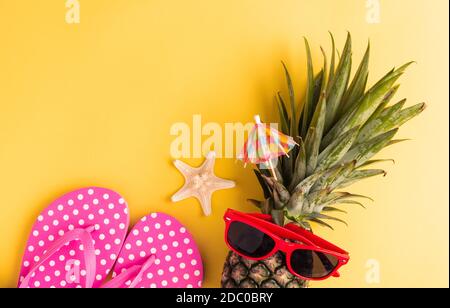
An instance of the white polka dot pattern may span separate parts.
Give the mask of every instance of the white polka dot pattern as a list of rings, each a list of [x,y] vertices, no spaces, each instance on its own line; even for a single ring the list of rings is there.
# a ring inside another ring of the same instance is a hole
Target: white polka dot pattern
[[[124,246],[118,258],[118,262],[113,271],[113,277],[121,273],[125,270],[135,265],[143,265],[151,255],[155,255],[155,261],[143,275],[141,280],[136,286],[136,288],[174,288],[201,287],[203,278],[203,267],[201,257],[198,249],[192,236],[181,223],[174,218],[164,213],[153,213],[143,218],[134,226],[133,230],[129,233]],[[122,287],[127,288],[126,283]]]
[[[68,232],[78,228],[95,227],[91,234],[95,248],[96,262],[96,273],[92,273],[95,278],[94,287],[99,287],[112,267],[124,241],[129,224],[129,218],[127,205],[119,194],[104,188],[90,187],[71,192],[58,199],[39,215],[32,229],[26,248],[22,263],[19,284],[44,254],[53,242]],[[65,245],[35,271],[29,283],[30,287],[48,288],[53,287],[75,288],[85,287],[86,267],[84,259],[83,246],[80,241],[74,241]]]

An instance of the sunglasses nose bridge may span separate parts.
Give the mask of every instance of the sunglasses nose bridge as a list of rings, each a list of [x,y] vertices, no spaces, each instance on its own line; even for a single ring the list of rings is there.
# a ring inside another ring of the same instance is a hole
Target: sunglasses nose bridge
[[[276,249],[283,251],[285,253],[292,253],[293,249],[296,245],[294,243],[283,241],[276,243]]]

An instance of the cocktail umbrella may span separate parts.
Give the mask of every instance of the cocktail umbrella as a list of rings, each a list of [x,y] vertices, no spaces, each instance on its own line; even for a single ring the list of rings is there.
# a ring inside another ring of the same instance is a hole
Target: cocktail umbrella
[[[256,115],[255,118],[255,125],[251,131],[238,158],[243,161],[245,165],[248,163],[268,166],[273,177],[277,180],[272,161],[273,160],[281,156],[287,155],[297,144],[292,137],[285,135],[269,125],[261,122],[260,116]]]

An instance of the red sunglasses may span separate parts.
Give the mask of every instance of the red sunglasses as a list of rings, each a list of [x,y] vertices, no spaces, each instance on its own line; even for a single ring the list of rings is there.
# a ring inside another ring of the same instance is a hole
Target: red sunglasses
[[[258,214],[246,214],[228,208],[224,216],[226,224],[225,241],[230,249],[243,257],[254,260],[262,260],[268,258],[276,252],[281,251],[285,253],[288,268],[290,272],[304,280],[324,280],[331,276],[339,277],[338,269],[349,262],[349,254],[340,248],[296,225],[291,223],[283,227],[277,225],[273,223],[270,215]],[[289,240],[296,242],[287,242],[286,239]]]

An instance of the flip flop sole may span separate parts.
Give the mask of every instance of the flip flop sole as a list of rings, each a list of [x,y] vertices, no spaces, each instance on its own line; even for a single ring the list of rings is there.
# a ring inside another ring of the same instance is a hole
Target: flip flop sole
[[[173,217],[163,213],[153,213],[140,220],[131,231],[126,240],[113,271],[113,278],[132,266],[144,264],[153,254],[155,257],[155,261],[144,274],[142,279],[136,286],[136,288],[197,288],[202,286],[203,274],[203,267],[200,253],[192,236],[182,224]],[[121,286],[125,288],[131,284],[131,279]]]
[[[61,237],[66,233],[75,229],[95,227],[91,234],[94,243],[96,259],[96,272],[93,287],[99,287],[111,270],[122,247],[129,225],[129,217],[127,204],[123,198],[115,192],[104,188],[94,187],[89,187],[70,192],[51,203],[39,216],[33,227],[25,249],[19,281],[19,286],[23,279],[32,270],[55,240]],[[86,268],[84,258],[83,245],[77,240],[68,243],[59,249],[52,257],[47,260],[34,271],[29,282],[29,287],[52,288],[79,288],[85,286]]]

